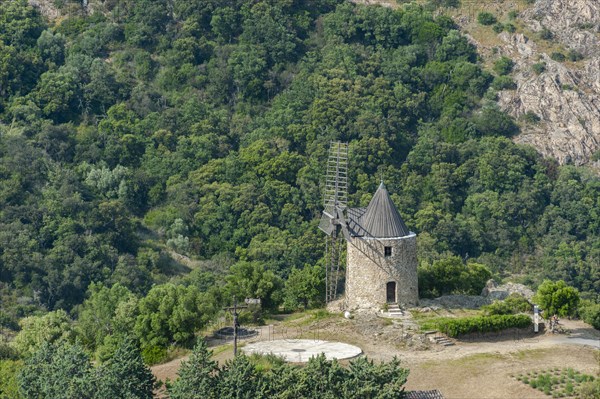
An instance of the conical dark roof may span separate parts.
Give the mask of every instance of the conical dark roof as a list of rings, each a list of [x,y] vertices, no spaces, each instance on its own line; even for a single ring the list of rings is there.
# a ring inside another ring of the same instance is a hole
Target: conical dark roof
[[[365,211],[359,219],[358,223],[370,236],[378,238],[389,238],[404,237],[410,234],[390,196],[385,186],[382,182]]]

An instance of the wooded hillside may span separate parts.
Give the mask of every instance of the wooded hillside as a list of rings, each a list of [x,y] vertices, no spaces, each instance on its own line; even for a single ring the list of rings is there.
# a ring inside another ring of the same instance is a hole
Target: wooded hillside
[[[408,226],[419,235],[419,261],[425,265],[454,255],[486,265],[497,274],[535,285],[546,277],[565,280],[595,300],[600,291],[600,179],[586,169],[563,165],[541,157],[530,147],[515,145],[509,138],[519,131],[516,123],[496,106],[497,71],[483,70],[475,50],[450,19],[409,4],[400,10],[361,6],[334,0],[241,1],[167,1],[152,0],[107,2],[92,15],[73,15],[48,22],[24,0],[0,2],[0,278],[7,325],[41,307],[71,311],[85,300],[90,283],[118,284],[141,298],[152,288],[208,306],[214,311],[230,293],[261,298],[269,308],[285,300],[284,282],[291,272],[318,281],[325,241],[316,226],[321,209],[321,181],[330,140],[350,142],[350,189],[352,205],[365,206],[382,177]],[[176,253],[193,259],[178,264]],[[143,298],[151,310],[153,299]]]

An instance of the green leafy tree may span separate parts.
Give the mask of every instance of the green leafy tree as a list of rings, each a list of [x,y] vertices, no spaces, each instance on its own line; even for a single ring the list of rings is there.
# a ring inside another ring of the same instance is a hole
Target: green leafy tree
[[[74,116],[75,112],[80,104],[78,102],[81,98],[81,82],[77,72],[73,67],[67,66],[63,66],[59,70],[46,72],[42,75],[33,95],[37,104],[45,116],[61,122],[69,119]]]
[[[325,281],[324,268],[317,265],[314,266],[306,265],[303,269],[292,269],[285,283],[284,306],[289,309],[293,310],[302,305],[305,309],[321,305],[324,297]]]
[[[105,337],[122,331],[118,331],[122,328],[117,320],[117,312],[122,304],[132,300],[134,296],[126,287],[116,284],[109,288],[100,283],[91,283],[88,289],[89,296],[81,306],[76,327],[76,330],[84,345],[93,351],[104,342]]]
[[[273,272],[258,262],[241,261],[231,267],[230,274],[226,277],[227,283],[224,290],[239,299],[250,298],[259,298],[263,307],[271,309],[277,306],[281,301],[281,294],[282,280]]]
[[[142,350],[147,350],[153,347],[165,347],[172,343],[179,343],[184,344],[189,343],[194,336],[195,331],[204,325],[214,314],[216,310],[216,299],[212,293],[203,294],[194,286],[184,286],[167,283],[153,287],[146,296],[139,301],[139,315],[136,320],[134,328],[135,333],[142,345]]]
[[[37,40],[37,45],[44,61],[53,63],[60,66],[64,61],[66,39],[61,33],[54,33],[50,30],[44,30]]]
[[[18,1],[3,2],[0,5],[0,41],[19,46],[29,46],[34,44],[42,32],[45,26],[44,20],[38,9],[28,4],[27,0],[16,0]]]
[[[491,273],[489,269],[483,265],[475,263],[471,263],[465,264],[460,257],[452,257],[442,260],[434,261],[432,265],[427,265],[423,267],[419,268],[419,291],[422,296],[438,296],[448,294],[458,294],[479,295],[485,284],[491,277]]]
[[[57,310],[42,316],[31,316],[24,318],[20,321],[21,330],[14,339],[14,345],[18,352],[23,356],[29,356],[33,354],[46,343],[63,342],[69,342],[74,340],[74,331],[72,325],[72,321],[64,310]]]
[[[577,289],[570,287],[562,280],[556,281],[544,280],[538,289],[534,298],[534,302],[540,306],[547,318],[548,318],[555,314],[561,316],[573,315],[579,303],[580,299],[579,293]]]

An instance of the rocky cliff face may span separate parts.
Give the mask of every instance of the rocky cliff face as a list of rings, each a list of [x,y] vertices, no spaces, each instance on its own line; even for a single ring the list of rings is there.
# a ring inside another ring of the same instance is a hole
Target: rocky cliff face
[[[533,145],[543,155],[555,158],[562,164],[572,163],[577,165],[590,164],[590,157],[600,150],[600,0],[537,0],[523,9],[523,0],[501,0],[486,2],[463,0],[461,8],[444,10],[462,27],[463,31],[478,48],[486,61],[491,61],[502,55],[510,57],[515,63],[513,77],[517,86],[516,90],[504,90],[499,95],[499,103],[502,108],[518,119],[539,118],[538,122],[522,123],[521,134],[515,138],[515,142]],[[489,11],[504,21],[509,11],[519,11],[516,33],[503,32],[496,38],[490,39],[491,28],[483,28],[476,23],[477,12]],[[557,62],[550,58],[552,52],[559,51],[566,54],[571,50],[580,53],[585,59],[575,62]],[[357,3],[395,6],[388,0],[350,0]],[[534,64],[543,64],[545,69],[541,74],[534,71]],[[593,165],[600,170],[600,160]]]
[[[506,51],[516,63],[514,78],[517,85],[517,90],[507,90],[500,93],[499,102],[501,107],[517,118],[521,118],[528,113],[540,117],[540,122],[523,125],[521,134],[515,138],[516,142],[533,145],[542,154],[556,158],[561,163],[586,164],[594,153],[600,149],[600,57],[590,58],[580,70],[552,60],[546,52],[539,52],[536,45],[522,34],[505,35],[501,37],[506,43]],[[536,64],[545,64],[545,71],[537,74],[532,67]]]
[[[522,33],[508,34],[504,32],[499,36],[505,44],[500,50],[516,62],[514,77],[518,89],[500,92],[499,100],[500,106],[518,119],[527,113],[537,115],[540,119],[539,123],[523,125],[522,132],[514,141],[534,145],[542,154],[558,159],[560,163],[573,163],[579,165],[589,163],[591,155],[600,149],[600,3],[596,0],[537,0],[534,6],[522,13],[521,20],[534,34],[546,30],[551,32],[552,41],[558,41],[565,51],[574,50],[584,55],[584,60],[576,63],[558,62],[551,59],[547,49]],[[545,64],[545,70],[539,74],[534,71],[533,64]]]

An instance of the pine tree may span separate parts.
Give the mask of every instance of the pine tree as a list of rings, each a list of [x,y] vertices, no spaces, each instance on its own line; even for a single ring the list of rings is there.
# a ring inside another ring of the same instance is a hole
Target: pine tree
[[[138,347],[135,341],[131,337],[126,337],[121,343],[117,349],[113,357],[97,369],[98,389],[96,399],[103,399],[120,398],[127,399],[152,399],[155,382],[155,378],[148,367],[144,364]]]
[[[18,377],[21,395],[25,398],[48,399],[93,399],[91,364],[88,357],[79,345],[72,345],[65,342],[59,343],[44,343],[26,362]]]
[[[257,371],[254,365],[249,361],[248,357],[244,355],[240,355],[229,361],[225,365],[219,372],[219,399],[256,399],[260,397],[259,394],[263,381],[261,373]]]
[[[188,360],[182,362],[178,374],[178,379],[173,383],[169,389],[170,399],[210,399],[217,398],[216,383],[215,375],[218,370],[217,363],[211,359],[212,353],[208,348],[205,341],[200,337]]]

